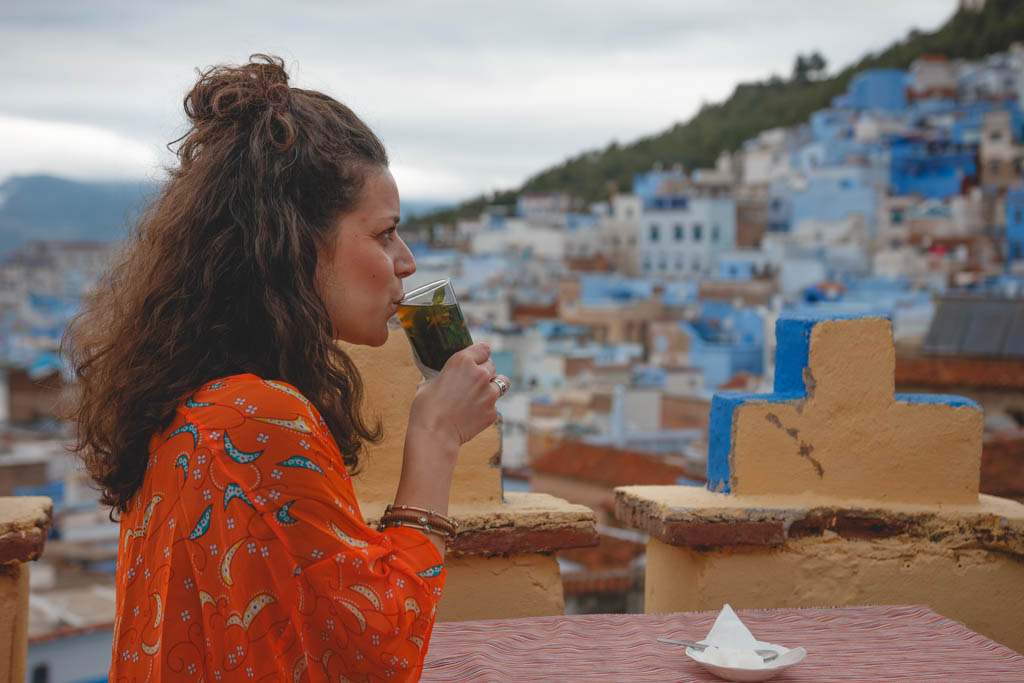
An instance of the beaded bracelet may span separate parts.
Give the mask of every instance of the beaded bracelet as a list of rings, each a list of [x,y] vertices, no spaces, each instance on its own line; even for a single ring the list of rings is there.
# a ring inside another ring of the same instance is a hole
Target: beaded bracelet
[[[428,534],[434,534],[442,537],[445,541],[449,541],[453,539],[454,535],[446,531],[432,527],[428,525],[417,524],[413,522],[395,519],[382,519],[378,526],[378,530],[382,531],[387,528],[392,527],[405,527],[417,529]]]
[[[385,523],[395,521],[422,525],[431,527],[439,530],[452,537],[456,534],[456,528],[452,524],[445,522],[438,518],[430,518],[425,515],[419,515],[415,513],[400,513],[392,512],[381,517],[380,522]]]

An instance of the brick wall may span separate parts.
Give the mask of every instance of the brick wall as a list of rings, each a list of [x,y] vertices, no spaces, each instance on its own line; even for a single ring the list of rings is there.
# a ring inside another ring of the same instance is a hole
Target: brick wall
[[[984,441],[981,470],[980,491],[988,494],[1024,500],[1024,431],[1011,434],[996,434],[986,437]]]
[[[1024,361],[994,359],[933,356],[912,357],[898,356],[896,360],[895,379],[897,385],[915,385],[942,388],[948,388],[960,386],[978,388],[993,388],[1013,390],[1024,390]]]

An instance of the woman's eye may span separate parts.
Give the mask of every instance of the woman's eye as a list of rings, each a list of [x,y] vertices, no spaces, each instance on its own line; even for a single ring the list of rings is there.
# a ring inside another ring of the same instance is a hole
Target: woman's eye
[[[383,239],[388,242],[392,241],[397,230],[397,226],[392,226],[392,227],[379,234],[378,237]]]

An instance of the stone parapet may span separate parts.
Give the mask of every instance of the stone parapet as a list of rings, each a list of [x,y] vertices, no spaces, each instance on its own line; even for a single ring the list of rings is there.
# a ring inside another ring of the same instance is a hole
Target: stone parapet
[[[438,621],[444,621],[557,615],[564,611],[562,584],[554,551],[598,544],[595,515],[589,508],[541,493],[503,493],[501,474],[501,436],[500,423],[487,429],[462,447],[454,474],[448,513],[461,525],[446,554],[447,582],[438,610]],[[409,344],[399,329],[394,329],[383,348],[344,347],[362,373],[366,390],[366,415],[380,420],[385,438],[370,448],[353,482],[363,516],[374,525],[396,494],[401,469],[409,409],[421,377],[412,360]]]
[[[926,540],[957,548],[981,548],[1003,552],[1024,559],[1024,504],[1002,498],[981,494],[976,505],[949,505],[938,508],[917,504],[884,504],[869,499],[837,501],[824,496],[750,496],[724,495],[693,487],[665,486],[638,486],[617,488],[616,517],[669,545],[680,546],[781,546],[790,538],[835,536],[859,539],[880,539],[897,537]]]
[[[459,523],[458,534],[449,547],[449,554],[456,556],[478,556],[483,557],[521,553],[551,552],[569,548],[597,545],[598,541],[594,512],[585,506],[573,504],[543,493],[510,493],[506,494],[505,502],[482,504],[452,504],[448,514]],[[365,506],[363,511],[370,524],[376,524],[386,504],[376,502]]]
[[[717,393],[711,403],[707,484],[714,490],[742,494],[788,494],[810,491],[840,499],[854,498],[936,504],[970,504],[977,501],[983,420],[981,407],[971,400],[956,396],[894,394],[895,357],[891,323],[883,318],[825,319],[779,319],[774,393],[768,394]]]
[[[30,496],[21,497],[0,497],[0,565],[15,563],[22,563],[38,559],[41,554],[52,523],[52,502],[48,497]]]
[[[29,574],[25,563],[40,558],[52,521],[52,501],[45,497],[0,497],[0,604],[3,608],[0,612],[0,683],[25,681],[28,638],[29,604]]]
[[[1024,599],[1024,503],[979,493],[983,427],[982,409],[974,401],[954,396],[894,393],[895,356],[890,322],[884,318],[779,319],[773,394],[715,394],[710,411],[707,487],[635,486],[616,488],[616,514],[621,521],[649,533],[645,586],[645,611],[658,612],[720,608],[725,601],[736,607],[758,608],[926,602],[942,613],[1016,649],[1024,649],[1020,620]]]

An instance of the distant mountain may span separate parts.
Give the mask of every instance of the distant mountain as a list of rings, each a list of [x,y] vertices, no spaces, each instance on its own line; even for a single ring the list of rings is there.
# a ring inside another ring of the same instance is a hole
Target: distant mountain
[[[904,40],[898,41],[879,53],[869,54],[830,77],[815,79],[773,76],[763,81],[739,84],[728,99],[718,104],[707,104],[690,120],[626,144],[612,143],[605,148],[589,150],[532,176],[521,187],[466,200],[449,209],[422,216],[412,228],[431,224],[453,222],[456,218],[478,215],[487,204],[513,204],[519,192],[560,190],[592,202],[607,197],[610,188],[630,190],[634,174],[649,170],[656,161],[668,165],[679,162],[689,169],[711,166],[720,152],[736,150],[746,140],[767,129],[806,122],[811,112],[829,106],[832,98],[844,92],[851,77],[861,70],[881,68],[906,68],[921,55],[938,54],[953,58],[977,59],[989,54],[1006,50],[1013,42],[1024,39],[1024,0],[987,0],[980,12],[960,7],[943,26],[930,33],[912,30]]]
[[[156,197],[160,185],[152,182],[79,182],[51,176],[40,175],[12,177],[0,185],[0,257],[23,246],[30,240],[62,240],[115,241],[128,235],[145,206]],[[450,206],[443,202],[414,200],[402,202],[403,221]]]
[[[0,185],[0,256],[21,247],[28,241],[38,239],[62,240],[115,241],[126,236],[146,203],[154,196],[158,186],[148,182],[79,182],[50,176],[34,176],[12,177]]]

